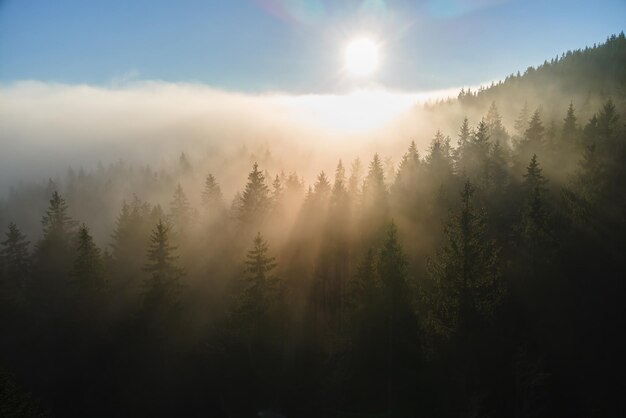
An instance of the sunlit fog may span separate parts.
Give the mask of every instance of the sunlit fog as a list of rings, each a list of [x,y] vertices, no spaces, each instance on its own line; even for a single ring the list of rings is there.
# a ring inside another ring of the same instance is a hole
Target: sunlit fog
[[[626,71],[625,2],[614,0],[592,2],[487,0],[424,1],[236,0],[226,2],[110,1],[0,1],[0,407],[0,417],[361,417],[365,418],[454,417],[624,417],[626,303]]]

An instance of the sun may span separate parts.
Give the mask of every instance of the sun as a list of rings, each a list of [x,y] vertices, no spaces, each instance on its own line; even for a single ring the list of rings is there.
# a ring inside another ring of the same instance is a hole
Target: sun
[[[378,68],[379,62],[379,45],[371,39],[365,38],[358,38],[349,42],[345,50],[345,67],[347,71],[353,75],[362,77],[371,75]]]

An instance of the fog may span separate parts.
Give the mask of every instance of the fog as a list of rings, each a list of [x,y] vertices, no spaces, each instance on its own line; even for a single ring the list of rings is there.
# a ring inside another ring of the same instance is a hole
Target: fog
[[[542,409],[549,416],[618,416],[624,387],[614,384],[615,362],[626,349],[618,331],[624,329],[624,276],[626,151],[622,65],[595,66],[604,51],[626,51],[626,37],[621,34],[600,47],[576,53],[486,88],[424,92],[395,92],[374,86],[336,95],[226,92],[201,85],[145,81],[107,87],[22,82],[0,87],[0,225],[7,228],[0,242],[0,325],[9,344],[0,345],[2,363],[15,378],[0,371],[0,393],[23,386],[58,416],[526,416]],[[585,405],[605,405],[614,399],[616,407],[603,414]]]
[[[458,89],[424,93],[402,93],[373,88],[342,95],[292,95],[283,93],[249,94],[223,91],[203,85],[152,81],[137,82],[119,87],[104,87],[24,81],[0,87],[0,144],[3,150],[0,156],[0,191],[3,195],[15,182],[38,180],[63,174],[68,166],[90,168],[101,162],[105,165],[121,159],[133,163],[158,165],[185,151],[192,160],[220,159],[246,146],[253,152],[271,144],[271,151],[285,171],[297,170],[304,175],[314,175],[322,167],[332,167],[341,156],[353,158],[361,153],[364,157],[375,151],[396,155],[419,133],[424,132],[422,146],[434,132],[420,116],[417,105],[426,101],[457,94]]]

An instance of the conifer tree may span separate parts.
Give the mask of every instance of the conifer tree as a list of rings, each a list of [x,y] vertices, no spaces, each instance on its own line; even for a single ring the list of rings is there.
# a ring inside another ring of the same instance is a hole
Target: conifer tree
[[[359,188],[361,186],[362,178],[362,165],[360,159],[356,158],[351,165],[350,176],[348,182],[348,192],[351,199],[354,202],[357,198],[360,191]]]
[[[430,145],[429,152],[425,160],[430,175],[435,182],[447,179],[452,175],[451,155],[449,153],[449,143],[442,133],[438,130]]]
[[[318,176],[315,183],[313,191],[316,198],[321,202],[326,202],[329,197],[331,190],[331,186],[326,174],[322,171]]]
[[[241,198],[239,210],[239,219],[245,223],[250,223],[259,221],[267,212],[270,206],[269,188],[266,184],[264,175],[259,169],[257,163],[254,163],[252,171],[248,174],[248,180]]]
[[[517,142],[521,141],[524,136],[529,123],[530,113],[527,102],[525,102],[516,119],[514,123],[515,137]]]
[[[115,273],[112,278],[114,278],[112,285],[126,286],[139,276],[143,265],[143,259],[145,251],[145,244],[150,235],[150,227],[153,217],[149,204],[140,200],[136,195],[131,203],[124,202],[117,218],[114,231],[112,235],[111,250],[111,262]]]
[[[178,257],[174,254],[176,247],[170,244],[169,237],[169,228],[163,221],[159,220],[152,232],[147,253],[147,260],[143,270],[151,275],[146,284],[144,307],[150,310],[155,309],[170,308],[177,305],[178,301],[178,295],[181,286],[180,281],[185,272],[174,263]]]
[[[460,128],[458,136],[458,146],[459,148],[463,148],[469,141],[471,136],[471,131],[467,117],[465,117]]]
[[[488,128],[488,132],[489,136],[493,142],[499,142],[505,145],[508,139],[508,135],[502,123],[502,118],[494,101],[492,101],[485,120]]]
[[[67,204],[57,191],[54,191],[49,202],[49,206],[44,215],[42,221],[44,240],[56,238],[68,238],[73,232],[76,222],[72,220],[68,214],[68,208]]]
[[[79,227],[77,238],[76,254],[70,276],[73,281],[80,290],[87,291],[101,290],[104,285],[102,258],[101,252],[94,242],[85,223]]]
[[[2,262],[0,266],[4,267],[4,273],[10,287],[19,288],[25,287],[28,278],[30,267],[28,248],[30,242],[26,240],[26,237],[12,221],[8,226],[8,230],[6,233],[6,239],[1,242],[2,248],[0,251],[0,258]]]
[[[617,122],[619,120],[619,116],[616,110],[616,108],[612,100],[609,99],[603,106],[598,114],[597,119],[597,132],[601,141],[608,141],[614,138]]]
[[[434,260],[430,260],[429,269],[433,284],[432,291],[427,294],[428,321],[432,331],[443,336],[450,336],[458,333],[464,334],[462,338],[467,338],[466,333],[476,325],[477,320],[489,318],[499,302],[501,294],[497,262],[498,250],[487,235],[485,219],[483,213],[473,208],[472,201],[474,189],[469,180],[465,183],[461,197],[462,204],[460,212],[451,218],[445,229],[447,241]]]
[[[223,198],[222,194],[221,189],[215,178],[210,172],[205,179],[204,187],[202,193],[202,202],[206,207],[211,208],[215,208],[220,207],[223,203]]]
[[[362,224],[361,229],[366,237],[366,241],[373,238],[381,232],[381,229],[387,221],[388,211],[388,195],[382,162],[378,154],[375,154],[369,166],[369,170],[363,182],[361,195],[360,216]]]
[[[575,110],[572,102],[570,102],[566,115],[564,119],[561,134],[562,144],[569,144],[569,149],[571,149],[577,145],[578,140],[578,136],[577,119],[575,115]]]
[[[284,191],[284,190],[280,176],[277,174],[272,184],[272,194],[271,199],[273,207],[277,207],[280,203],[282,199]]]
[[[347,200],[348,196],[347,197],[348,192],[346,182],[346,178],[345,169],[343,165],[341,160],[339,160],[335,172],[335,177],[332,190],[332,203],[334,207],[341,206],[345,204]]]
[[[275,258],[269,255],[269,245],[258,232],[253,241],[253,248],[247,253],[245,262],[247,275],[245,279],[245,286],[242,293],[239,305],[236,312],[236,316],[242,321],[244,326],[249,326],[253,329],[257,326],[266,326],[269,313],[270,306],[278,294],[278,279],[271,273],[276,267]]]
[[[193,214],[193,210],[186,195],[183,190],[181,185],[178,184],[174,192],[173,197],[170,203],[170,207],[169,218],[171,223],[179,234],[184,234],[190,225]]]
[[[522,186],[524,193],[524,199],[522,213],[521,232],[524,243],[530,259],[529,261],[531,272],[536,271],[538,257],[547,257],[545,245],[548,241],[548,236],[547,203],[545,197],[547,190],[546,185],[548,181],[544,176],[537,160],[537,156],[534,154],[530,162],[529,162]]]
[[[58,192],[54,191],[48,207],[42,219],[43,235],[35,248],[34,285],[41,296],[46,295],[49,303],[58,303],[59,299],[50,298],[50,292],[61,293],[65,290],[64,285],[67,281],[67,275],[71,267],[73,243],[76,222],[68,216],[68,207],[65,201]]]
[[[420,165],[420,157],[415,142],[411,141],[409,148],[403,157],[398,168],[393,188],[395,193],[413,193],[416,179]]]
[[[528,126],[524,133],[524,141],[534,150],[539,150],[543,144],[545,133],[545,129],[541,121],[539,110],[538,108],[533,114],[530,119]]]

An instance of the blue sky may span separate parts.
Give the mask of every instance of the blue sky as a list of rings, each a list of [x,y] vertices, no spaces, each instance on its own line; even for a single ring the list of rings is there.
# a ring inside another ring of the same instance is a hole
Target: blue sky
[[[223,89],[250,92],[277,91],[300,93],[340,92],[354,87],[355,82],[341,75],[341,52],[349,39],[357,34],[367,33],[383,42],[381,68],[369,82],[399,91],[422,91],[477,84],[502,78],[508,74],[542,62],[566,50],[601,42],[609,35],[626,29],[626,1],[562,1],[442,0],[438,1],[376,0],[239,0],[217,1],[112,0],[104,1],[65,0],[0,0],[0,84],[26,80],[107,86],[129,80],[157,80],[200,83]]]

